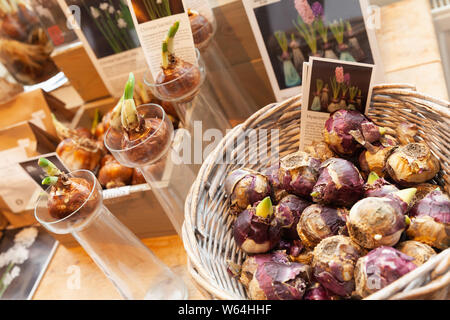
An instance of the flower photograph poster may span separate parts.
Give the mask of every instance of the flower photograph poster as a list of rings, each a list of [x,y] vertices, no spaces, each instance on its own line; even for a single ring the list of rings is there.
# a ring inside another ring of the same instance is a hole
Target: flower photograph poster
[[[277,101],[281,101],[301,92],[303,74],[303,62],[308,62],[309,57],[319,57],[354,62],[381,65],[373,31],[367,29],[364,18],[367,7],[367,0],[270,0],[266,1],[252,0],[242,0],[261,54],[263,62]]]
[[[80,26],[84,35],[98,58],[101,58],[133,49],[138,47],[139,43],[129,9],[125,1],[121,0],[111,0],[107,1],[103,0],[66,0],[67,6],[77,6],[80,10]]]
[[[76,34],[86,50],[89,57],[108,90],[111,95],[119,98],[123,90],[123,84],[127,79],[130,72],[133,72],[137,78],[141,78],[146,70],[147,66],[131,13],[128,4],[126,0],[57,0],[58,3],[68,20],[73,26]]]

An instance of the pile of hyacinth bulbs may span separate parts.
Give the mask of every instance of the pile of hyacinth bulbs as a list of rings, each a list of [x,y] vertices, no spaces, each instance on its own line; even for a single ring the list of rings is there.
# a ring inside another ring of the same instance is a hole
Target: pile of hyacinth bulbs
[[[414,124],[404,123],[388,134],[387,129],[378,126],[361,113],[350,110],[338,110],[330,115],[323,132],[324,140],[300,152],[287,155],[260,173],[243,167],[227,175],[225,187],[229,203],[229,211],[235,218],[232,232],[237,246],[248,255],[241,266],[229,262],[229,272],[245,286],[251,299],[294,299],[317,300],[364,298],[383,288],[424,263],[431,257],[450,246],[450,199],[438,185],[431,183],[440,169],[439,162],[425,143],[414,141],[419,129]]]

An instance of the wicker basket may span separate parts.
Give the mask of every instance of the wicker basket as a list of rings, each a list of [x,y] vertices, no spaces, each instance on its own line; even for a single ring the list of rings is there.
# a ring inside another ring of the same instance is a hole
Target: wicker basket
[[[242,264],[246,254],[237,248],[232,235],[232,225],[234,218],[227,214],[228,208],[224,188],[224,183],[227,173],[243,165],[257,170],[266,167],[270,162],[270,155],[262,154],[258,164],[251,165],[248,157],[254,156],[254,149],[249,155],[249,146],[253,143],[235,143],[236,139],[244,136],[247,129],[280,129],[279,150],[280,156],[297,151],[299,147],[301,104],[300,94],[280,103],[268,105],[254,114],[241,125],[237,126],[224,137],[220,143],[203,164],[187,198],[185,208],[185,222],[183,228],[183,242],[188,255],[188,266],[190,274],[206,297],[218,299],[246,299],[247,295],[243,286],[227,272],[227,260]],[[374,90],[369,115],[377,124],[392,129],[400,122],[404,120],[418,124],[420,131],[418,139],[425,141],[436,156],[440,159],[441,169],[436,180],[448,193],[450,189],[450,137],[448,133],[450,125],[450,103],[416,92],[414,86],[403,84],[378,85]],[[450,292],[450,248],[433,257],[423,265],[366,299],[448,299]],[[232,156],[246,157],[244,163],[237,161],[232,164],[218,164],[216,160],[223,159],[228,149]]]

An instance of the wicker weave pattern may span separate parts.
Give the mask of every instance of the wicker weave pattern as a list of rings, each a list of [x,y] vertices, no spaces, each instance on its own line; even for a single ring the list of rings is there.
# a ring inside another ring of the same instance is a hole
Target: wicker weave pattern
[[[183,227],[183,240],[189,259],[188,267],[191,275],[203,292],[211,298],[226,299],[247,299],[244,287],[227,272],[227,259],[241,265],[246,255],[236,247],[232,234],[232,225],[234,218],[228,214],[228,206],[225,195],[224,184],[227,173],[243,165],[257,170],[267,167],[276,156],[251,147],[256,145],[256,137],[248,136],[245,130],[256,129],[279,130],[279,157],[298,150],[300,133],[301,94],[278,104],[268,105],[254,114],[245,122],[228,133],[203,164],[187,198],[185,208],[185,223]],[[450,126],[450,103],[416,92],[413,86],[406,84],[377,85],[374,89],[369,116],[378,124],[388,128],[390,134],[396,135],[393,130],[397,124],[405,120],[416,123],[420,129],[418,138],[426,142],[434,154],[440,159],[441,167],[437,181],[448,193],[450,189],[450,138],[448,134]],[[420,267],[368,298],[373,299],[417,299],[421,298],[436,299],[445,299],[449,293],[450,279],[450,248]],[[218,162],[225,159],[227,151],[230,152],[232,163],[226,161]],[[260,157],[254,165],[256,155]],[[270,134],[267,142],[270,147]]]

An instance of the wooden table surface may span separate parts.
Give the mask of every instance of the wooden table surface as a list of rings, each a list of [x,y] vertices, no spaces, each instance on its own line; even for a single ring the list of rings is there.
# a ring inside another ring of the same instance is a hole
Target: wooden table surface
[[[428,0],[404,0],[381,7],[381,28],[376,31],[377,39],[384,65],[387,82],[415,83],[419,90],[442,99],[448,99],[438,45],[434,32]],[[36,291],[33,299],[120,299],[119,295],[112,284],[94,263],[82,248],[68,249],[60,245],[57,250],[39,286]],[[157,256],[177,273],[183,277],[189,288],[189,299],[202,299],[203,297],[187,274],[186,263],[186,254],[179,236],[170,236],[142,240]],[[79,289],[71,289],[67,284],[70,278],[70,270],[73,265],[78,266],[81,273],[81,285]]]
[[[69,248],[59,245],[51,262],[42,279],[40,284],[33,297],[34,300],[51,300],[55,299],[68,300],[95,300],[104,299],[108,300],[121,299],[121,297],[113,285],[100,270],[89,256],[85,252],[81,247]],[[204,298],[197,289],[188,274],[186,266],[186,254],[181,239],[176,235],[147,239],[142,239],[143,243],[153,251],[155,255],[159,258],[177,274],[182,277],[187,285],[189,292],[189,299],[199,300]],[[74,273],[74,269],[80,270],[80,285],[78,289],[71,285]]]

